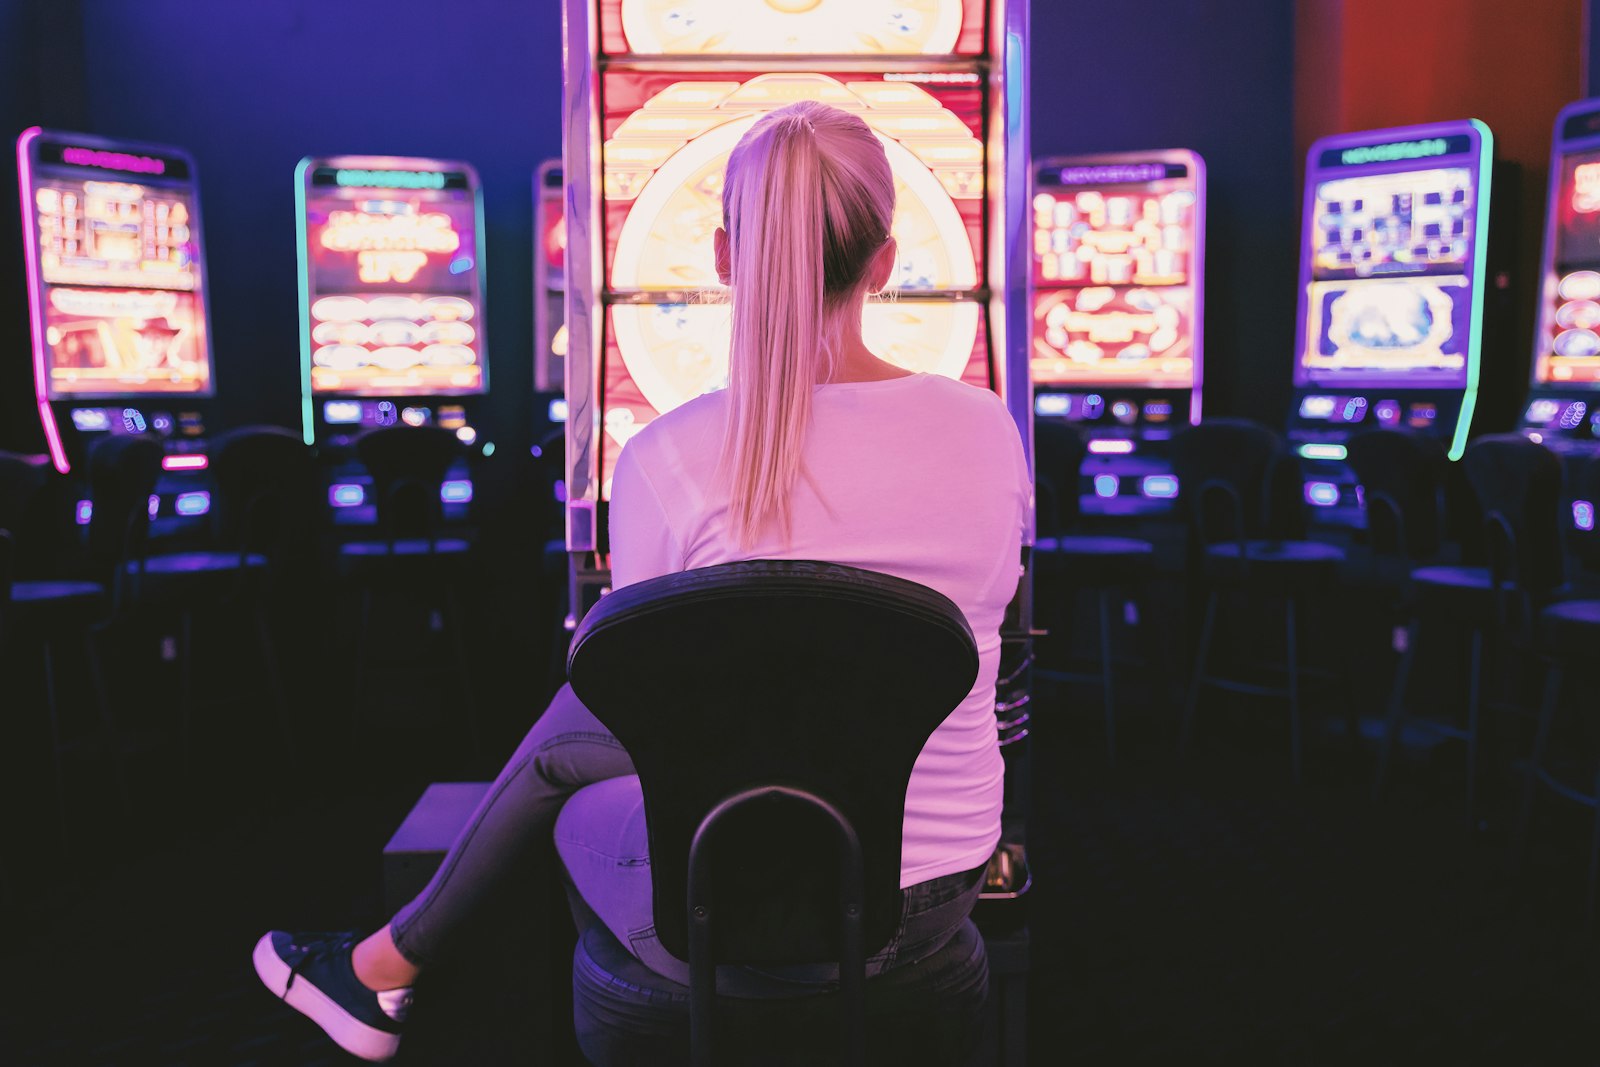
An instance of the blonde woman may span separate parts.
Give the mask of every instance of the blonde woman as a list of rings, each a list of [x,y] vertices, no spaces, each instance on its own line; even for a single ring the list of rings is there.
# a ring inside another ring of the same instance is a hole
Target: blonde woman
[[[961,607],[978,642],[981,670],[968,697],[931,736],[915,764],[905,804],[901,882],[906,900],[902,927],[868,966],[869,975],[926,957],[943,946],[970,913],[1000,829],[1002,771],[993,712],[1001,618],[1018,580],[1019,541],[1031,489],[1016,428],[995,394],[935,375],[910,373],[877,357],[861,339],[864,300],[887,286],[895,269],[894,185],[884,148],[859,117],[808,101],[770,113],[755,124],[731,153],[713,254],[731,298],[730,384],[653,420],[620,454],[612,485],[611,540],[614,585],[620,587],[665,573],[755,558],[820,559],[881,572],[931,586]],[[423,892],[369,937],[268,932],[254,949],[256,970],[271,991],[314,1020],[346,1050],[372,1061],[395,1055],[416,975],[440,959],[506,863],[554,830],[560,857],[585,904],[646,966],[687,984],[687,965],[666,953],[654,938],[642,803],[628,753],[564,687],[527,735]],[[588,793],[581,811],[562,807],[578,788],[609,778],[614,787]]]

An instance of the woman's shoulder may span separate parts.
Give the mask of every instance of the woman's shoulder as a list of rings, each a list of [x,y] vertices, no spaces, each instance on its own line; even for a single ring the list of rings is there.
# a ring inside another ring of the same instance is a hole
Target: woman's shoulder
[[[726,390],[716,390],[691,399],[654,418],[631,437],[623,451],[635,449],[633,459],[638,462],[661,452],[676,454],[693,454],[702,450],[709,441],[719,440],[726,418]]]

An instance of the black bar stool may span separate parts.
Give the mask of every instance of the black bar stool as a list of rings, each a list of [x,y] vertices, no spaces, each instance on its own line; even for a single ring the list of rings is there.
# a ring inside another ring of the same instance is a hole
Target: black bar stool
[[[689,989],[645,969],[597,922],[580,939],[574,962],[575,1017],[581,1049],[595,1064],[676,1063],[718,1063],[863,1063],[865,1058],[906,1063],[962,1063],[975,1034],[988,975],[983,942],[970,920],[933,956],[863,981],[863,959],[884,946],[900,918],[900,838],[910,771],[928,736],[968,694],[977,670],[976,645],[961,613],[947,598],[913,583],[847,567],[804,561],[751,561],[669,575],[615,591],[589,612],[575,635],[569,664],[573,690],[627,747],[639,772],[648,831],[655,928],[663,948],[691,965]],[[840,964],[838,991],[797,995],[779,979],[769,996],[715,996],[713,977],[719,964],[783,965],[833,961]]]

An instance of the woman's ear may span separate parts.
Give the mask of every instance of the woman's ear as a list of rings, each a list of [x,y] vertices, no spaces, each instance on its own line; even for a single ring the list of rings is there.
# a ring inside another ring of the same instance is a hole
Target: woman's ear
[[[715,267],[719,280],[724,285],[731,285],[731,261],[729,241],[727,230],[719,226],[714,232],[714,245]]]
[[[898,260],[898,249],[896,241],[891,235],[874,255],[869,267],[869,293],[879,293],[888,286]]]

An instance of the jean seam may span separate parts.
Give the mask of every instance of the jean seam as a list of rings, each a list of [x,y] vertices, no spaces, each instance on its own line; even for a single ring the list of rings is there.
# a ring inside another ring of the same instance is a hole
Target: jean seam
[[[397,950],[414,966],[428,966],[430,961],[422,954],[402,944],[416,922],[426,914],[449,883],[458,867],[461,856],[472,842],[484,819],[480,817],[472,822],[458,841],[461,847],[452,846],[447,852],[444,863],[424,891],[425,898],[402,923],[391,923],[391,937]],[[624,746],[607,732],[577,731],[562,734],[549,739],[516,763],[509,773],[501,776],[480,811],[485,814],[534,761],[557,747],[579,742],[601,742],[620,749]]]

